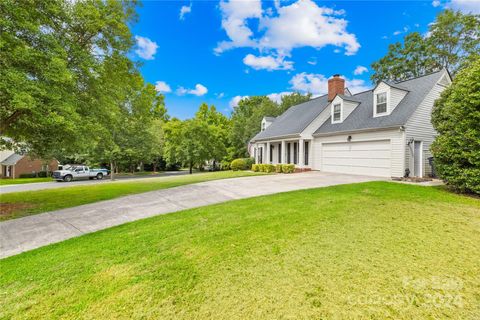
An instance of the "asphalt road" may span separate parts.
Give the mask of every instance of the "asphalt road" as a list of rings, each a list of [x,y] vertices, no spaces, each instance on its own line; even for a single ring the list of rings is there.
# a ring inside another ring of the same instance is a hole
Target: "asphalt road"
[[[10,185],[6,185],[0,186],[0,194],[12,193],[13,192],[31,191],[47,189],[63,188],[76,186],[83,185],[92,185],[102,183],[112,183],[109,176],[101,180],[83,180],[68,182],[59,182],[55,181],[47,182],[30,183],[22,184]],[[168,171],[157,174],[145,176],[119,176],[115,178],[115,182],[120,181],[135,180],[157,178],[161,177],[176,176],[188,174],[188,171]]]

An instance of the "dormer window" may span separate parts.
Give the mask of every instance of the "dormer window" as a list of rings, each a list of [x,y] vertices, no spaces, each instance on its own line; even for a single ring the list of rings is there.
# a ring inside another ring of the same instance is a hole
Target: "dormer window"
[[[262,126],[261,131],[265,131],[266,127],[266,123],[264,122],[262,122]]]
[[[385,92],[381,92],[383,93],[378,93],[376,96],[376,114],[379,115],[387,113],[387,93]]]
[[[333,105],[333,122],[341,122],[341,104],[339,103]]]

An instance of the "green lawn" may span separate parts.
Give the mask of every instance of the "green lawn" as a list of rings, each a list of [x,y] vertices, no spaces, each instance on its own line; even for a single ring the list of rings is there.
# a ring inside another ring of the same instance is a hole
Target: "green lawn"
[[[292,192],[231,202],[154,217],[98,232],[5,259],[0,261],[0,318],[11,319],[23,318],[102,319],[389,319],[477,319],[480,312],[480,279],[479,275],[480,229],[480,200],[452,194],[440,188],[431,188],[384,182],[372,182]]]
[[[34,214],[96,202],[98,201],[111,199],[126,195],[174,187],[189,184],[206,181],[229,178],[257,175],[262,174],[248,171],[220,171],[173,177],[150,178],[145,180],[121,182],[84,185],[73,187],[11,193],[0,195],[0,221],[12,219]]]
[[[9,179],[0,179],[0,186],[5,185],[22,184],[31,183],[44,182],[48,182],[52,181],[52,179],[48,177],[44,178],[29,178]]]

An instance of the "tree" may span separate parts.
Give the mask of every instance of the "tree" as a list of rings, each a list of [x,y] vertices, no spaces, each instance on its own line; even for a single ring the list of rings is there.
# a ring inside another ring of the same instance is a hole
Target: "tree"
[[[460,71],[450,87],[443,91],[441,97],[435,103],[432,115],[432,124],[439,134],[436,138],[431,148],[434,156],[436,169],[440,177],[445,180],[447,184],[462,192],[472,192],[480,194],[480,58]]]
[[[450,10],[445,10],[438,15],[434,23],[430,25],[427,35],[423,36],[416,32],[405,35],[403,43],[398,42],[390,45],[387,54],[382,58],[372,64],[374,72],[371,77],[372,81],[376,82],[383,80],[396,82],[419,76],[446,68],[454,75],[470,60],[478,56],[480,49],[480,15],[464,14]]]
[[[0,135],[8,137],[12,140],[2,140],[3,146],[11,147],[15,142],[29,150],[34,155],[45,158],[60,151],[72,154],[86,151],[95,143],[94,139],[99,129],[98,118],[108,117],[110,105],[95,104],[110,93],[110,89],[98,80],[107,64],[118,63],[118,69],[129,60],[126,55],[133,45],[133,40],[128,26],[135,18],[135,1],[61,1],[52,0],[38,1],[32,0],[20,1],[7,0],[0,2],[0,101]]]
[[[181,163],[189,168],[190,175],[192,174],[194,165],[202,165],[211,158],[211,151],[210,144],[211,138],[210,131],[207,124],[205,122],[192,119],[181,121],[177,119],[173,119],[165,125],[165,143],[164,152],[165,158],[169,164],[177,163]]]

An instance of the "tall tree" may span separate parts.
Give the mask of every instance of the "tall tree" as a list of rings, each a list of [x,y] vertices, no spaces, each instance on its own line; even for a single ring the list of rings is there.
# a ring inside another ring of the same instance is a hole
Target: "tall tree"
[[[132,48],[133,42],[128,24],[136,18],[134,10],[135,1],[67,1],[47,0],[43,1],[29,0],[22,1],[6,0],[0,2],[0,134],[8,137],[12,140],[2,140],[3,145],[13,142],[21,143],[28,148],[30,152],[41,157],[47,157],[61,148],[66,152],[72,153],[87,149],[91,144],[98,126],[98,118],[106,117],[110,112],[108,105],[96,104],[99,95],[104,96],[110,94],[110,89],[98,80],[103,72],[106,63],[118,63],[120,67],[127,61],[126,53]]]
[[[390,45],[386,55],[371,65],[374,72],[371,77],[372,81],[377,82],[381,80],[393,81],[395,82],[437,71],[444,67],[454,75],[469,61],[479,55],[480,49],[480,15],[464,14],[450,10],[445,10],[438,15],[434,23],[430,25],[428,33],[424,36],[416,32],[405,35],[403,43],[398,42]]]

